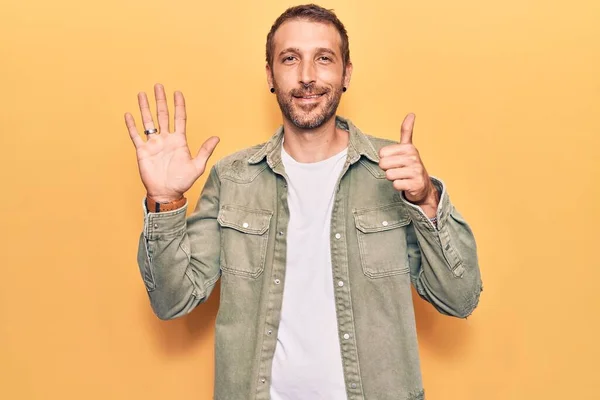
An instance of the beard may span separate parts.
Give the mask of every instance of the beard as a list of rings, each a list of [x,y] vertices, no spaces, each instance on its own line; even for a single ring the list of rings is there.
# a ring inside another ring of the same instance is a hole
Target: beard
[[[343,91],[341,83],[338,87],[331,88],[319,87],[314,83],[297,89],[293,89],[288,93],[282,93],[274,81],[277,100],[283,115],[287,119],[297,128],[306,130],[318,128],[331,119],[335,114],[339,105]],[[320,102],[305,104],[299,104],[293,100],[297,98],[312,95],[321,95]]]

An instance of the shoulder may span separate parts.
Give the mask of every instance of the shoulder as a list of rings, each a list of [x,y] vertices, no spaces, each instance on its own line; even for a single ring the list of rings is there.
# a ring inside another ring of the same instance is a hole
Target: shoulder
[[[373,147],[377,152],[383,147],[393,144],[397,144],[399,142],[392,140],[383,138],[369,134],[363,134],[366,139],[370,142]]]
[[[266,162],[262,162],[257,164],[250,164],[248,161],[251,157],[264,147],[266,143],[263,143],[242,149],[224,157],[215,163],[215,169],[220,179],[226,179],[242,183],[250,181],[266,168]]]
[[[377,136],[362,130],[348,118],[338,116],[338,127],[339,127],[350,132],[351,140],[358,151],[362,153],[366,153],[375,158],[381,148],[396,143],[395,141]],[[374,150],[376,154],[372,154]]]
[[[262,144],[257,144],[250,147],[245,148],[235,152],[224,157],[217,162],[223,167],[230,166],[236,163],[236,161],[246,161],[249,159],[257,152],[262,148],[263,148],[266,143],[260,143]]]

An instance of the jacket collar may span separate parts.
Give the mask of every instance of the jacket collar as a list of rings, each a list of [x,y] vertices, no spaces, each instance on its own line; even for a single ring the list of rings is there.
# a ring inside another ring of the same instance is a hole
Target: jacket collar
[[[351,164],[356,162],[362,155],[375,163],[379,163],[379,157],[377,152],[366,135],[361,132],[349,119],[340,116],[336,116],[336,127],[343,129],[349,132],[348,158]],[[281,162],[281,148],[284,134],[283,125],[280,125],[269,141],[266,143],[248,159],[248,164],[258,164],[266,157],[268,165],[272,168]]]

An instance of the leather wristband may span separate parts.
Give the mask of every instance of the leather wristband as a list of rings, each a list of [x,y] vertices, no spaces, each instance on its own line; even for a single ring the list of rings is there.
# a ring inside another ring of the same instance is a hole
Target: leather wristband
[[[186,202],[186,198],[182,197],[179,199],[171,202],[163,203],[156,202],[156,201],[149,197],[146,197],[146,207],[148,212],[152,212],[156,213],[176,210],[184,206]]]

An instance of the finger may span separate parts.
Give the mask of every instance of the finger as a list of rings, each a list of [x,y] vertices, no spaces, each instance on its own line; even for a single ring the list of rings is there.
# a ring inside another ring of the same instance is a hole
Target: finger
[[[397,180],[410,179],[414,178],[415,176],[415,172],[413,169],[409,168],[394,168],[386,170],[386,179],[393,181]]]
[[[159,84],[154,85],[154,90],[157,108],[157,117],[160,131],[166,133],[170,133],[169,124],[169,117],[168,106],[163,85]]]
[[[204,142],[199,150],[197,155],[194,160],[194,161],[201,175],[204,172],[207,161],[213,152],[220,140],[218,137],[213,136],[208,139]]]
[[[125,121],[129,134],[130,137],[136,149],[143,145],[144,143],[137,130],[133,116],[129,113],[125,113]]]
[[[147,97],[145,92],[140,92],[138,95],[138,101],[141,114],[142,118],[143,125],[146,130],[155,128],[154,122],[152,116]]]
[[[186,113],[185,100],[183,94],[179,91],[174,92],[175,115],[174,120],[175,128],[175,132],[185,134],[186,130],[186,123],[187,117]]]
[[[412,144],[393,144],[386,146],[382,147],[379,151],[379,155],[380,159],[392,156],[406,154],[412,154],[416,150]]]
[[[412,184],[410,179],[398,179],[400,180],[395,180],[391,183],[395,189],[399,191],[409,191],[411,188]]]
[[[401,154],[403,155],[394,155],[381,158],[380,157],[379,166],[381,169],[386,170],[394,168],[405,167],[413,165],[417,161],[417,157],[414,155]]]
[[[412,144],[412,139],[413,129],[415,118],[415,114],[409,113],[405,118],[401,126],[401,137],[400,144]]]

